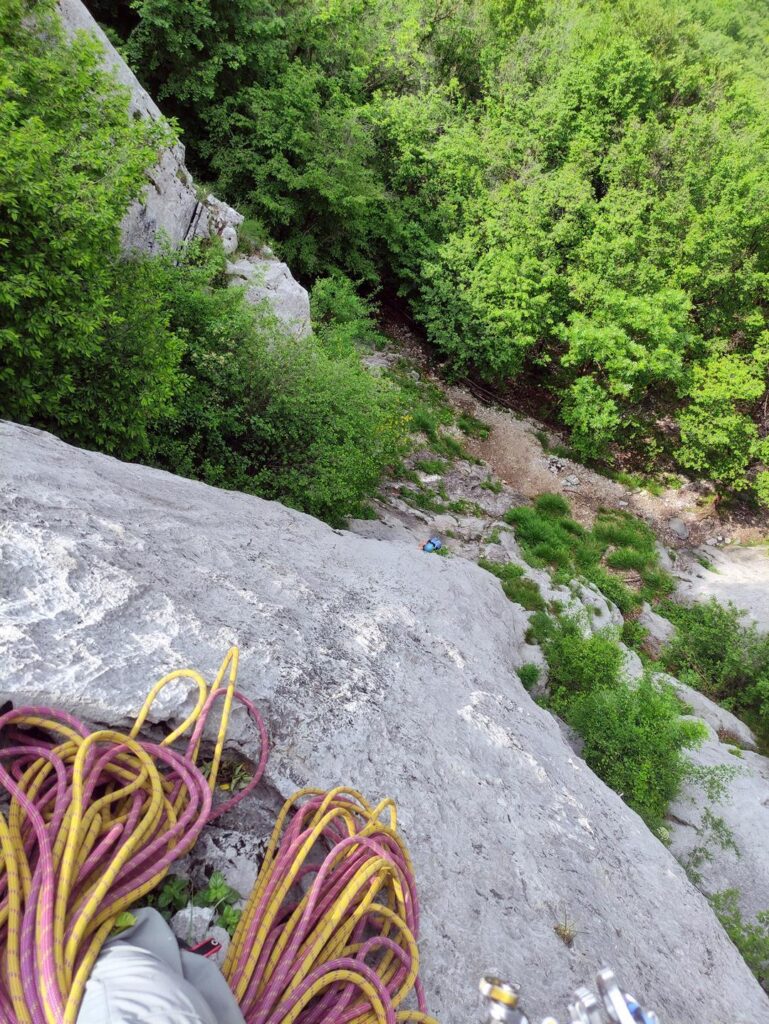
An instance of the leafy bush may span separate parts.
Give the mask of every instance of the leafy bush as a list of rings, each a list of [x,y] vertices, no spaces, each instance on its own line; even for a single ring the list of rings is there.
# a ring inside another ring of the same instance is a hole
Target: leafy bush
[[[716,894],[709,899],[721,924],[764,990],[769,994],[769,910],[759,912],[754,922],[745,922],[739,906],[739,890],[731,889]]]
[[[374,346],[383,340],[374,323],[372,306],[359,295],[352,280],[340,274],[317,279],[311,292],[311,310],[313,326],[317,335],[328,352],[336,356],[356,355],[360,348]]]
[[[221,269],[222,256],[213,250],[207,256],[192,248],[184,262],[167,260],[165,286],[172,330],[185,342],[185,385],[172,414],[158,423],[153,434],[155,462],[171,470],[219,486],[270,497],[336,524],[361,511],[364,500],[374,492],[384,470],[404,453],[405,421],[396,389],[368,374],[354,358],[334,359],[312,338],[299,341],[282,333],[267,304],[257,309],[247,304],[238,289],[211,287]]]
[[[653,830],[661,825],[669,802],[676,794],[689,769],[682,751],[697,744],[705,735],[704,727],[681,717],[680,706],[673,689],[644,677],[634,689],[630,686],[624,674],[624,655],[616,631],[609,629],[586,635],[578,618],[565,617],[532,623],[547,660],[550,704],[584,739],[583,757],[593,770],[640,814]]]
[[[760,633],[755,624],[743,622],[744,614],[731,603],[725,607],[713,599],[706,603],[685,606],[669,601],[664,604],[664,613],[676,626],[675,634],[660,654],[665,665],[683,681],[701,691],[730,709],[746,716],[759,732],[769,738],[769,635]]]
[[[52,429],[68,440],[130,457],[145,451],[147,419],[167,409],[176,388],[180,346],[170,330],[151,269],[120,257],[120,224],[128,205],[145,183],[144,170],[155,161],[158,146],[170,137],[163,124],[129,118],[127,93],[102,69],[100,45],[86,36],[67,42],[49,3],[31,5],[20,0],[0,0],[0,76],[3,98],[0,108],[0,246],[3,262],[0,301],[0,416]]]
[[[624,656],[613,631],[600,631],[586,636],[579,621],[572,617],[563,617],[554,621],[550,634],[544,642],[543,647],[549,666],[549,681],[556,707],[569,703],[574,694],[584,694],[596,689],[615,688],[621,685]]]
[[[521,567],[512,563],[503,563],[481,558],[477,564],[494,575],[501,581],[503,590],[508,599],[530,611],[544,611],[546,606],[538,587],[535,581],[525,578]]]
[[[579,695],[568,704],[567,719],[586,741],[582,755],[590,767],[610,786],[654,829],[662,824],[669,802],[677,793],[686,775],[687,763],[682,754],[683,750],[698,745],[706,735],[706,729],[701,723],[681,717],[675,693],[671,687],[661,686],[645,677],[634,690],[625,685],[612,688],[601,687]]]
[[[521,683],[527,691],[532,690],[538,683],[541,674],[539,666],[534,663],[526,663],[517,669],[517,673]]]

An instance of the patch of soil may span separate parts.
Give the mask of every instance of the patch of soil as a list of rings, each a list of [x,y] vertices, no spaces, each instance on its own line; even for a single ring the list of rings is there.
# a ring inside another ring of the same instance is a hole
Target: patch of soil
[[[769,515],[741,505],[728,506],[714,503],[708,484],[691,480],[678,489],[668,488],[659,496],[642,489],[633,490],[573,460],[546,452],[535,432],[547,433],[551,447],[564,440],[540,420],[497,404],[493,393],[471,379],[451,386],[441,378],[435,353],[404,313],[388,307],[383,310],[382,328],[395,343],[397,354],[414,362],[426,378],[443,389],[453,407],[477,417],[492,428],[487,439],[465,439],[467,450],[487,464],[489,472],[503,481],[524,498],[533,499],[545,491],[562,493],[572,505],[574,519],[589,527],[600,508],[625,509],[646,520],[666,545],[675,549],[696,547],[709,540],[718,543],[755,543],[769,537]],[[533,409],[534,395],[530,394],[524,406]]]

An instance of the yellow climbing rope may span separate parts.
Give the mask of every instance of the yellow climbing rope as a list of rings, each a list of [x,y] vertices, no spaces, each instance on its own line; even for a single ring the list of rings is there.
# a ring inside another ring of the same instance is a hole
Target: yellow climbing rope
[[[0,778],[9,806],[0,816],[0,1024],[74,1024],[90,972],[120,913],[137,903],[162,881],[172,864],[190,850],[206,823],[233,807],[258,785],[267,760],[267,733],[256,706],[235,689],[239,654],[235,647],[227,653],[211,686],[193,669],[174,670],[154,685],[130,731],[90,730],[73,716],[49,708],[21,707],[0,716]],[[248,1024],[393,1024],[397,1021],[430,1021],[418,977],[418,905],[411,861],[398,831],[395,805],[388,799],[372,807],[357,791],[340,788],[329,792],[306,788],[290,798],[280,812],[262,865],[235,932],[223,970]],[[246,788],[214,807],[214,796],[233,702],[244,704],[260,735],[258,768]],[[162,690],[181,680],[197,693],[194,711],[160,743],[141,737],[141,731]],[[205,731],[217,701],[222,707],[208,778],[196,767]],[[402,1008],[411,996],[419,1009]],[[184,751],[173,745],[188,736]]]

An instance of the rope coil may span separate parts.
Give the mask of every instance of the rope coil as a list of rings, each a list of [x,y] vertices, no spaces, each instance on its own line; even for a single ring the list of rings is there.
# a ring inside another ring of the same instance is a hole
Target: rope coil
[[[91,730],[72,715],[43,707],[22,707],[0,715],[0,780],[8,805],[0,816],[0,1024],[74,1024],[91,970],[120,913],[138,902],[164,879],[173,863],[190,851],[205,825],[234,807],[259,785],[268,758],[267,728],[254,704],[235,689],[239,653],[234,647],[226,655],[211,687],[191,668],[173,671],[154,684],[130,732]],[[373,807],[355,790],[340,788],[329,792],[305,788],[290,798],[280,812],[263,863],[236,930],[222,971],[249,1024],[391,1024],[412,1020],[432,1024],[418,977],[418,903],[411,860],[398,832],[395,805],[389,798]],[[214,795],[233,702],[244,705],[259,734],[260,754],[255,775],[242,790],[215,806]],[[139,734],[161,690],[180,679],[197,689],[197,704],[186,720],[159,744]],[[204,731],[218,701],[222,704],[210,774],[205,778],[197,764]],[[401,1008],[413,992],[419,1009]],[[183,753],[171,745],[189,733]]]

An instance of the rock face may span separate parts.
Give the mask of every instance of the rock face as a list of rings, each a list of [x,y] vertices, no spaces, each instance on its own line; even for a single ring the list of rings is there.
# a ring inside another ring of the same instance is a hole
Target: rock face
[[[140,200],[132,203],[122,223],[122,245],[126,252],[156,252],[166,241],[175,248],[192,239],[220,235],[226,253],[233,254],[238,248],[237,228],[243,221],[242,215],[210,194],[200,200],[185,164],[185,148],[180,142],[161,153],[158,163],[147,171],[148,183]],[[252,302],[269,301],[278,319],[300,338],[310,332],[309,296],[306,291],[292,276],[289,268],[270,254],[249,259],[260,267],[260,278],[274,283],[256,289],[249,297]],[[58,0],[64,29],[71,35],[83,30],[97,38],[103,48],[105,64],[129,91],[131,115],[157,120],[162,117],[161,111],[116,50],[80,0]]]
[[[265,300],[269,301],[280,322],[292,333],[301,338],[311,332],[309,299],[307,291],[293,278],[288,267],[272,258],[271,253],[266,256],[250,256],[226,265],[232,285],[245,285],[247,301],[257,304]]]
[[[375,799],[388,793],[398,801],[401,824],[414,858],[423,909],[421,947],[428,1004],[445,1024],[477,1019],[477,976],[490,967],[520,983],[532,1019],[551,1011],[563,1016],[569,992],[605,963],[668,1024],[704,1020],[748,1024],[769,1020],[769,1002],[679,865],[636,816],[571,753],[551,716],[531,701],[516,677],[527,617],[504,598],[495,578],[467,562],[424,555],[418,549],[337,531],[282,506],[71,448],[43,432],[7,424],[1,427],[3,578],[10,591],[2,610],[2,698],[58,704],[107,723],[128,723],[152,681],[169,668],[192,663],[210,676],[230,643],[241,645],[241,685],[265,713],[273,747],[261,800],[262,814],[296,786],[351,784]],[[185,703],[173,695],[156,708],[156,719],[177,720]],[[553,931],[566,918],[578,932],[570,948]],[[250,731],[236,715],[232,738],[250,750]]]
[[[709,768],[722,767],[732,774],[723,798],[718,800],[709,797],[702,787],[687,785],[670,809],[672,850],[682,864],[691,863],[699,875],[698,886],[709,895],[734,887],[740,892],[739,904],[748,921],[758,912],[769,909],[769,799],[769,760],[759,754],[720,742],[713,730],[698,751],[689,754],[696,765]],[[713,818],[721,819],[721,826],[713,822]]]
[[[765,546],[753,547],[742,547],[734,545],[724,548],[709,546],[702,549],[702,554],[711,565],[711,570],[689,559],[676,564],[674,571],[679,582],[677,595],[685,600],[705,601],[714,596],[722,604],[732,601],[737,607],[749,609],[749,615],[763,631],[769,631],[769,552]]]

